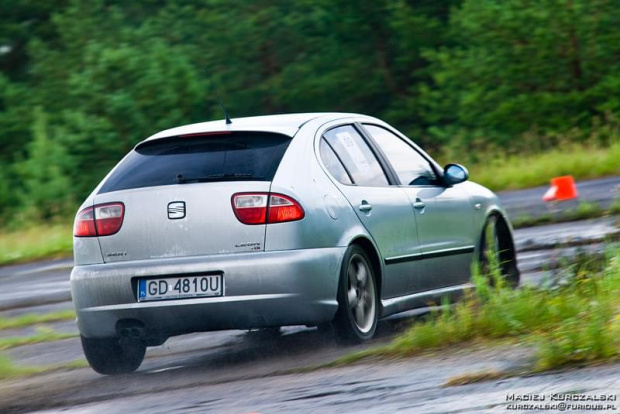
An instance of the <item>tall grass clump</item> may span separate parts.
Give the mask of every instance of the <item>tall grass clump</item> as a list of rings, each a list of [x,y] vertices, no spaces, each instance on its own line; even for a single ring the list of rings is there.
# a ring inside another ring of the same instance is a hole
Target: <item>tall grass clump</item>
[[[497,265],[491,264],[490,271],[483,273],[474,268],[473,289],[459,302],[453,306],[444,301],[440,311],[433,312],[427,319],[417,323],[382,350],[389,354],[410,355],[429,348],[443,347],[471,340],[515,337],[537,346],[537,369],[547,369],[571,363],[609,358],[618,354],[620,333],[620,249],[615,249],[603,261],[585,257],[563,268],[558,279],[544,287],[533,287],[527,286],[516,289],[507,286],[500,274]]]
[[[538,369],[546,369],[571,363],[584,362],[612,357],[617,355],[620,350],[620,297],[620,248],[613,255],[609,255],[604,269],[597,275],[593,277],[582,270],[577,272],[572,286],[563,288],[570,293],[565,295],[558,294],[555,301],[566,300],[565,306],[573,306],[576,310],[549,326],[547,330],[538,337]],[[552,310],[557,305],[551,303]]]

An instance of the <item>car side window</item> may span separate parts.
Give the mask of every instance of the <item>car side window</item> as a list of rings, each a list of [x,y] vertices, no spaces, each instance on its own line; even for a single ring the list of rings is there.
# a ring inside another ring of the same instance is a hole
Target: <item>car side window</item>
[[[342,163],[349,174],[354,184],[361,186],[368,186],[372,187],[383,186],[388,186],[389,182],[377,159],[368,145],[354,127],[347,125],[328,130],[324,135],[324,137],[339,159]]]
[[[322,138],[320,144],[320,155],[323,162],[325,166],[330,173],[335,179],[341,183],[350,185],[354,183],[353,182],[339,159],[333,150],[324,138]]]
[[[402,185],[433,185],[437,178],[430,164],[422,155],[396,135],[384,128],[373,125],[364,124],[364,127],[376,142],[395,171]]]

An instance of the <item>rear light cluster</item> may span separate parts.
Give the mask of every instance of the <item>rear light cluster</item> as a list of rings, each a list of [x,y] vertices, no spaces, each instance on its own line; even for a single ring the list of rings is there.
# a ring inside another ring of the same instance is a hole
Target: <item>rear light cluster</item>
[[[232,196],[232,206],[236,217],[242,223],[252,225],[256,224],[279,223],[300,220],[304,218],[305,214],[303,209],[299,203],[290,197],[284,195],[272,193],[239,193]],[[125,210],[124,204],[119,202],[101,204],[81,210],[76,217],[74,228],[74,237],[86,237],[107,236],[115,234],[120,230],[123,222]]]
[[[232,204],[233,210],[238,220],[242,223],[251,225],[256,224],[279,223],[300,220],[304,218],[305,214],[303,209],[299,203],[290,197],[281,194],[271,193],[239,193],[232,196]]]
[[[123,203],[116,202],[97,205],[83,209],[77,215],[74,226],[74,236],[79,237],[85,237],[108,236],[117,233],[120,229],[123,222],[125,209]]]

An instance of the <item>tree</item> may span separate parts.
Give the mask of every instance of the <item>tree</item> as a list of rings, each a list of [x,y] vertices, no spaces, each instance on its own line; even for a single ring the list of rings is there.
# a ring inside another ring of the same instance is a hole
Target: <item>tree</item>
[[[434,87],[421,86],[424,102],[425,117],[428,123],[449,132],[461,127],[471,130],[486,130],[486,134],[508,142],[511,137],[535,127],[548,132],[564,131],[576,126],[588,127],[593,117],[602,116],[604,111],[618,111],[619,76],[620,10],[614,0],[467,0],[451,16],[452,36],[457,45],[428,51],[425,56],[432,61]]]
[[[117,161],[138,142],[163,129],[204,119],[207,95],[206,80],[200,76],[199,71],[188,59],[184,48],[171,45],[163,37],[147,36],[142,29],[142,24],[133,25],[133,16],[129,16],[121,9],[102,1],[76,2],[52,18],[60,37],[51,45],[42,41],[34,41],[31,46],[34,63],[32,69],[34,84],[39,86],[38,103],[49,112],[49,124],[64,131],[57,139],[66,149],[73,167],[67,173],[79,198],[85,197]]]
[[[23,205],[28,207],[33,214],[44,220],[48,220],[68,211],[71,206],[73,192],[66,171],[69,161],[64,148],[58,141],[50,137],[50,133],[46,115],[41,108],[35,108],[34,121],[32,128],[34,139],[28,146],[28,158],[18,165],[18,170],[22,178],[24,191],[20,196]]]
[[[54,11],[61,10],[66,6],[68,0],[46,0],[42,1],[30,0],[0,0],[0,38],[0,73],[14,80],[23,80],[27,78],[27,72],[30,61],[27,49],[30,41],[35,38],[44,38],[51,42],[55,36],[54,28],[50,21],[51,16]]]

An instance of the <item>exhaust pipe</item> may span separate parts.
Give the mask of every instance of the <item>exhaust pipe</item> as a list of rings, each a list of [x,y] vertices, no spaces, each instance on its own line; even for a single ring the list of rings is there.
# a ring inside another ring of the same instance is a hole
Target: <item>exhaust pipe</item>
[[[139,339],[143,338],[144,334],[144,328],[139,327],[136,327],[132,328],[124,328],[120,329],[120,336],[124,338]]]
[[[121,321],[117,324],[117,331],[121,339],[140,340],[145,338],[145,329],[142,323],[138,321],[125,320]]]

